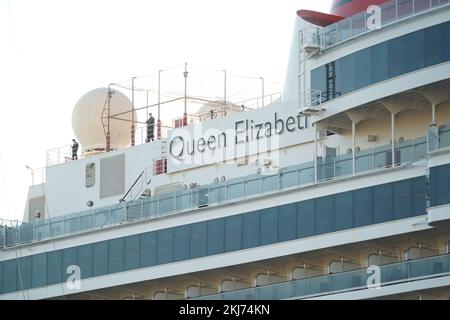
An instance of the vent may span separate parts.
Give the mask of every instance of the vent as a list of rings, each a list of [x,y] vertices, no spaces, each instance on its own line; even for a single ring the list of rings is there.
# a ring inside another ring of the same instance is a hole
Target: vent
[[[125,191],[125,157],[123,154],[117,156],[105,158],[100,160],[100,197],[101,199],[119,195],[122,195]]]

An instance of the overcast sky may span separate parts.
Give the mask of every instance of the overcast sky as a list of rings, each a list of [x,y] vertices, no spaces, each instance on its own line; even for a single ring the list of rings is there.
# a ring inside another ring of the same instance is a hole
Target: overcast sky
[[[31,179],[30,172],[25,165],[35,168],[44,166],[46,150],[68,144],[72,140],[71,116],[74,105],[83,94],[92,89],[181,64],[185,62],[208,69],[226,69],[231,72],[252,77],[264,76],[270,89],[276,90],[284,80],[296,10],[303,8],[328,12],[331,0],[308,1],[268,0],[82,0],[0,0],[0,217],[10,219],[22,219],[25,202]],[[205,96],[213,92],[205,85]],[[232,79],[232,83],[245,85]]]

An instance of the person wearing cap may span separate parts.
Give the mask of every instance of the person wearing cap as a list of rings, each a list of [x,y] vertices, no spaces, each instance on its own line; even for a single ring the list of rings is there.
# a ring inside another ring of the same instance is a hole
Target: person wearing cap
[[[77,141],[74,139],[72,139],[73,144],[72,145],[72,160],[78,159],[77,156],[78,149],[79,145]]]
[[[147,135],[146,142],[149,142],[154,140],[154,126],[155,120],[151,113],[149,113],[149,117],[147,121],[146,120],[147,130]]]

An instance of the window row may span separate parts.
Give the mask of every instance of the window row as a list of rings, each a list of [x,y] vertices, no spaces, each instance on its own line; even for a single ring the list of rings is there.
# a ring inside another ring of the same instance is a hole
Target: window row
[[[311,89],[320,90],[323,102],[379,82],[409,73],[427,67],[450,61],[450,21],[438,25],[407,34],[403,36],[386,41],[343,57],[337,60],[315,69],[311,73]],[[314,101],[318,97],[313,97]]]
[[[431,207],[450,203],[450,164],[434,167],[430,168],[430,176],[429,180],[430,186],[430,203]]]
[[[416,178],[380,185],[256,211],[227,217],[99,242],[82,246],[49,252],[7,261],[0,262],[0,288],[3,293],[61,283],[71,275],[66,272],[69,266],[74,265],[79,266],[81,273],[81,279],[190,259],[230,252],[347,229],[425,214],[425,176]]]

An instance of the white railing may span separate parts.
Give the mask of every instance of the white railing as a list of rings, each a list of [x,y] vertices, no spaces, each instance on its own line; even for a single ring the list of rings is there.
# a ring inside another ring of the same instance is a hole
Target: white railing
[[[378,27],[383,27],[411,17],[431,11],[441,7],[448,6],[450,2],[447,0],[392,0],[381,5],[381,25]],[[320,36],[321,47],[324,49],[365,33],[372,31],[377,28],[369,27],[367,22],[370,14],[364,11],[321,29]]]

